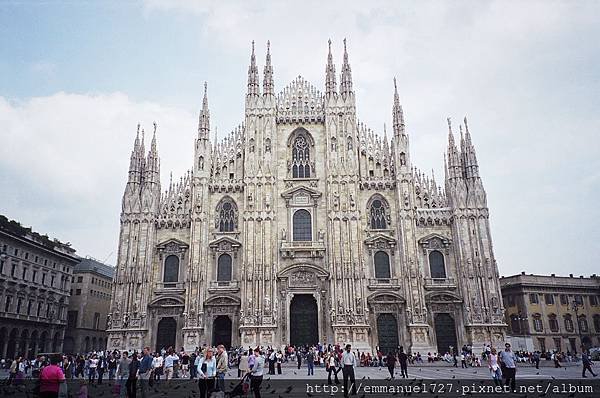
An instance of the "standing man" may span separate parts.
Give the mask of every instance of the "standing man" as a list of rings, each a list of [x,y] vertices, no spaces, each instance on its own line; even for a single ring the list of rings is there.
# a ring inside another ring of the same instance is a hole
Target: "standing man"
[[[582,375],[583,378],[586,378],[586,372],[588,369],[590,373],[595,377],[597,376],[593,371],[591,368],[592,363],[591,360],[588,350],[583,346],[581,347],[582,351],[582,362],[583,366]]]
[[[309,350],[306,357],[308,376],[313,375],[314,375],[314,355],[312,349],[309,349]]]
[[[264,364],[265,360],[263,356],[261,355],[259,347],[255,347],[254,353],[255,361],[250,373],[251,377],[251,388],[254,394],[254,398],[261,398],[260,389],[263,378],[264,370]]]
[[[224,345],[221,344],[217,346],[218,355],[217,356],[217,373],[216,371],[217,379],[217,390],[225,392],[225,385],[224,381],[225,377],[228,367],[228,355],[225,349]]]
[[[150,353],[150,348],[146,346],[143,350],[142,358],[140,362],[139,369],[139,375],[141,386],[142,398],[146,398],[149,380],[151,376],[152,367],[153,359]]]
[[[408,378],[407,367],[408,357],[406,353],[404,352],[403,345],[399,347],[398,359],[400,366],[401,370],[401,374],[403,378]]]
[[[354,369],[357,364],[357,362],[355,354],[351,352],[351,345],[347,343],[346,347],[346,351],[342,355],[342,369],[343,373],[344,385],[344,396],[347,397],[348,395],[348,379],[351,383],[352,395],[356,395],[356,383]]]
[[[515,391],[516,387],[516,379],[515,381],[516,373],[516,365],[517,359],[514,353],[511,349],[510,343],[505,343],[505,350],[500,353],[500,361],[502,365],[502,373],[505,379],[505,385],[508,386],[510,382],[511,391]]]
[[[121,360],[118,362],[116,371],[119,384],[120,388],[119,387],[120,393],[120,398],[125,398],[127,392],[126,388],[129,375],[129,368],[131,361],[128,357],[127,351],[123,351]]]

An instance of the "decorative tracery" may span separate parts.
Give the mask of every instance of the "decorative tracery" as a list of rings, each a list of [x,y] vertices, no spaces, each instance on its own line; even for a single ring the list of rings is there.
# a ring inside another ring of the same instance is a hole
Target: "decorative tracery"
[[[309,143],[303,135],[298,135],[295,139],[293,143],[292,152],[292,178],[311,178],[310,153]]]
[[[384,201],[379,198],[375,198],[377,199],[372,200],[369,207],[369,227],[374,230],[381,229],[387,229],[389,222],[389,215],[386,209],[387,207]]]
[[[222,232],[234,232],[237,228],[237,207],[234,202],[230,198],[226,198],[221,201],[217,206],[216,211],[217,216],[215,222],[215,228]]]

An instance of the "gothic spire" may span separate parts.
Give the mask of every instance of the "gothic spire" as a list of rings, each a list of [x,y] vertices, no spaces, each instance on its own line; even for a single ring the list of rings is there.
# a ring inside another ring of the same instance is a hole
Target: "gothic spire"
[[[403,109],[400,103],[399,98],[397,87],[397,82],[394,76],[394,93],[393,116],[393,129],[395,135],[405,135],[405,127]]]
[[[198,130],[199,138],[208,139],[210,130],[210,114],[208,106],[207,87],[207,81],[204,84],[204,92],[202,108],[200,113],[199,120]]]
[[[352,82],[351,69],[349,64],[347,48],[346,43],[345,37],[343,41],[344,45],[344,50],[342,70],[341,80],[340,87],[340,94],[345,95],[350,95],[353,91],[352,86]]]
[[[130,158],[129,177],[128,181],[137,183],[141,182],[140,177],[144,167],[144,162],[143,143],[140,142],[140,125],[138,122],[136,136]]]
[[[258,69],[256,63],[255,48],[255,44],[252,40],[252,45],[251,62],[248,71],[248,95],[259,95],[259,84]]]
[[[462,172],[461,155],[458,150],[456,146],[454,136],[452,130],[451,120],[449,116],[447,119],[448,127],[448,149],[447,153],[448,157],[447,159],[448,163],[447,162],[448,175],[450,179],[457,178],[461,178],[463,173]]]
[[[270,45],[270,41],[267,41],[267,48],[266,61],[264,69],[263,92],[264,95],[274,95],[273,69],[271,62]]]
[[[465,115],[464,121],[465,129],[465,146],[463,155],[464,157],[465,168],[467,173],[467,177],[478,177],[478,164],[475,149],[472,143],[471,136],[468,127],[467,119]]]
[[[333,60],[331,49],[331,44],[332,42],[330,38],[327,45],[329,45],[328,58],[326,68],[326,95],[336,94],[336,77],[335,66]]]

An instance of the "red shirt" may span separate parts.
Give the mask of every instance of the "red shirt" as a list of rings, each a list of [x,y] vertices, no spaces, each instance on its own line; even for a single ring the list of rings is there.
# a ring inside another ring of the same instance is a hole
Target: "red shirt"
[[[59,392],[59,385],[60,381],[64,381],[65,379],[64,373],[60,367],[56,365],[51,365],[44,367],[40,375],[40,392]]]

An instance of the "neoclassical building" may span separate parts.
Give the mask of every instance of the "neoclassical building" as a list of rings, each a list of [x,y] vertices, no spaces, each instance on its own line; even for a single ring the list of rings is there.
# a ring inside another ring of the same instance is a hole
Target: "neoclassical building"
[[[225,138],[212,140],[206,85],[194,148],[193,167],[183,176],[161,189],[155,125],[149,152],[145,151],[143,130],[135,139],[122,205],[118,260],[109,324],[108,348],[127,349],[174,347],[192,349],[203,344],[266,345],[329,343],[352,343],[356,348],[389,350],[401,345],[414,351],[446,351],[452,346],[503,341],[505,329],[498,271],[493,252],[486,195],[478,171],[478,164],[466,118],[456,142],[449,120],[448,145],[444,186],[419,171],[411,160],[408,135],[395,81],[392,110],[393,137],[377,134],[358,121],[349,59],[345,44],[339,84],[330,48],[326,64],[324,92],[299,76],[278,93],[275,88],[269,46],[261,84],[253,45],[248,74],[244,121]]]

